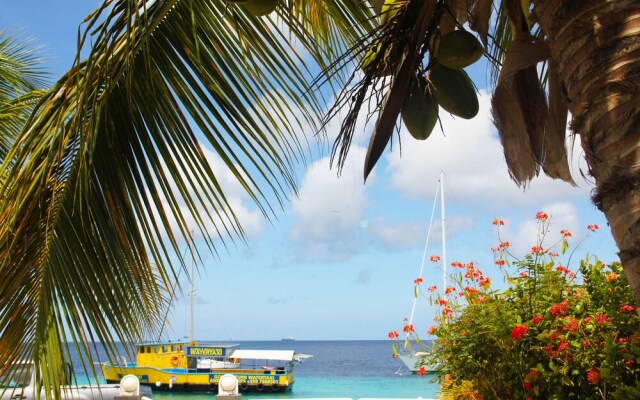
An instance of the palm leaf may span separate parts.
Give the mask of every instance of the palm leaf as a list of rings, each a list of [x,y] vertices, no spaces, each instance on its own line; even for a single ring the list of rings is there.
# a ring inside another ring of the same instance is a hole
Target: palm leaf
[[[44,87],[46,83],[43,78],[43,72],[38,66],[42,61],[39,54],[39,48],[33,46],[30,40],[23,39],[4,31],[0,31],[0,100],[4,100],[16,98],[20,95],[33,90]]]
[[[537,73],[536,64],[548,61],[550,51],[538,26],[532,25],[529,16],[529,11],[519,0],[504,0],[499,9],[493,37],[492,56],[495,61],[494,68],[494,78],[497,83],[492,100],[492,112],[504,150],[505,157],[511,177],[518,185],[525,185],[538,174],[540,167],[549,177],[573,183],[569,168],[565,139],[565,130],[567,111],[555,75],[555,68],[549,76],[548,68],[543,63],[542,74]]]
[[[173,254],[179,254],[180,239],[191,241],[193,228],[203,235],[212,251],[219,251],[228,241],[243,237],[243,231],[217,177],[226,171],[213,171],[199,142],[206,141],[268,219],[275,214],[274,203],[282,207],[295,187],[295,167],[305,156],[307,144],[300,132],[310,126],[314,131],[323,105],[321,98],[307,90],[310,71],[318,66],[300,55],[289,39],[292,35],[312,51],[312,59],[318,62],[342,48],[359,33],[358,23],[371,11],[350,0],[292,2],[279,6],[278,15],[288,24],[289,32],[281,30],[277,19],[252,17],[239,7],[230,7],[222,0],[177,0],[162,2],[111,0],[86,18],[80,33],[78,55],[88,41],[93,43],[87,59],[80,61],[45,94],[4,160],[2,170],[8,175],[0,188],[0,211],[4,221],[0,229],[0,311],[0,357],[8,362],[21,358],[32,358],[38,365],[57,366],[70,355],[66,343],[71,340],[87,361],[85,369],[92,370],[95,350],[87,344],[95,340],[105,343],[110,357],[115,357],[114,338],[130,343],[158,334],[167,298],[165,289],[176,276]],[[43,385],[56,387],[61,378],[57,368],[43,368]]]

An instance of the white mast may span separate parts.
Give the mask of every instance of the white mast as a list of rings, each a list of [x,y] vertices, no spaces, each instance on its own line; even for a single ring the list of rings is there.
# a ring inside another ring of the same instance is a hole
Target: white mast
[[[189,246],[191,258],[190,284],[190,321],[189,340],[192,341],[194,340],[194,299],[195,295],[194,282],[194,257],[192,245],[192,239],[193,231],[190,239]]]
[[[445,212],[445,204],[444,183],[443,185],[444,177],[444,173],[445,172],[441,171],[440,183],[441,199],[441,211],[442,237],[442,259],[443,281],[443,294],[446,290],[447,286],[447,279],[446,256],[446,232],[445,223],[446,219]]]
[[[418,277],[421,278],[423,277],[423,271],[427,256],[427,253],[430,236],[433,220],[437,203],[438,194],[439,191],[437,187],[434,199],[433,204],[430,222],[427,232],[427,235],[423,252],[423,256],[421,264],[420,271]],[[414,295],[414,299],[409,320],[409,324],[412,324],[418,297]]]

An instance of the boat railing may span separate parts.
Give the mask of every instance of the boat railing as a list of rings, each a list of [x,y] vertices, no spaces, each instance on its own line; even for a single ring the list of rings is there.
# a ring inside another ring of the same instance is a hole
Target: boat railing
[[[284,369],[266,369],[244,368],[237,369],[233,369],[233,374],[262,375],[281,375],[291,373],[291,372]],[[214,368],[207,371],[214,373],[230,373],[230,369],[224,369]]]

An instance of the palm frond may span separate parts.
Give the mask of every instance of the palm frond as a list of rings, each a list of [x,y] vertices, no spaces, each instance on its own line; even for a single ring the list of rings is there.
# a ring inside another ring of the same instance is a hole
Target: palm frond
[[[68,357],[67,341],[73,341],[88,363],[84,367],[92,371],[95,349],[86,344],[95,340],[105,343],[111,357],[115,356],[114,338],[129,343],[158,332],[167,300],[165,289],[176,274],[174,254],[179,254],[180,238],[191,242],[194,229],[205,237],[210,248],[216,251],[244,235],[218,176],[230,171],[267,218],[276,214],[274,204],[283,206],[296,185],[295,165],[304,160],[308,145],[301,132],[305,129],[315,130],[323,107],[322,98],[307,90],[311,70],[319,68],[300,54],[288,38],[292,34],[313,52],[316,62],[347,43],[358,32],[353,15],[367,14],[349,0],[299,2],[289,12],[283,2],[277,13],[284,19],[258,18],[222,0],[178,0],[169,1],[111,0],[86,18],[80,36],[78,55],[88,41],[93,43],[87,59],[80,61],[51,88],[39,103],[6,157],[1,170],[8,175],[0,188],[0,244],[0,357],[8,362],[21,358],[32,358],[40,365],[56,366]],[[226,167],[226,171],[213,170],[199,142],[203,141],[212,147]],[[61,377],[52,369],[42,369],[44,385],[56,385]],[[278,25],[283,21],[293,28],[286,32]]]
[[[492,76],[496,85],[492,101],[492,110],[496,126],[502,142],[510,175],[517,184],[524,186],[539,173],[540,167],[549,177],[574,183],[569,169],[567,151],[565,143],[567,112],[567,106],[563,103],[561,90],[558,86],[557,77],[550,75],[555,73],[555,69],[550,71],[546,64],[550,54],[549,46],[539,26],[531,21],[529,9],[517,0],[505,0],[500,3],[494,30],[491,54],[494,61],[492,68]],[[540,73],[537,69],[538,63],[543,63]]]
[[[5,100],[13,99],[27,92],[45,87],[46,83],[43,70],[39,66],[42,61],[39,48],[33,45],[31,41],[8,33],[7,31],[0,31],[0,101]]]

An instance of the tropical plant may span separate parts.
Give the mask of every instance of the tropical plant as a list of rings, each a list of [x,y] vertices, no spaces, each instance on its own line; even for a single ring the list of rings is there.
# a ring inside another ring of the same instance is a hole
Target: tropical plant
[[[157,336],[182,257],[177,265],[173,257],[181,254],[180,240],[192,242],[192,232],[202,235],[213,252],[245,236],[218,178],[229,171],[269,219],[295,188],[295,165],[306,157],[307,146],[300,130],[317,130],[323,103],[321,96],[309,92],[307,83],[325,64],[316,65],[346,50],[344,44],[362,36],[372,15],[355,0],[279,1],[271,17],[254,16],[268,11],[219,0],[172,0],[168,1],[108,0],[86,18],[79,30],[78,57],[73,67],[46,92],[27,120],[18,122],[19,133],[3,157],[0,201],[0,376],[4,365],[19,359],[33,359],[45,387],[57,387],[61,380],[58,365],[70,359],[68,343],[74,343],[87,372],[94,372],[95,341],[104,343],[111,359],[116,355],[115,340],[127,343]],[[198,140],[212,147],[227,170],[213,170]],[[299,44],[314,50],[310,58],[297,53]]]
[[[460,268],[455,279],[459,296],[438,296],[436,302],[442,306],[439,313],[440,323],[430,331],[436,336],[432,362],[438,362],[443,399],[469,398],[470,393],[478,398],[533,399],[627,399],[640,397],[640,366],[637,362],[640,352],[640,319],[633,304],[633,295],[618,262],[606,264],[597,259],[581,261],[578,271],[573,271],[569,263],[574,253],[566,253],[572,234],[562,230],[560,240],[547,246],[544,239],[548,234],[548,219],[539,218],[539,236],[530,253],[518,260],[510,252],[510,244],[502,239],[495,249],[495,265],[504,274],[507,287],[500,289],[483,275],[477,265],[453,263]]]

